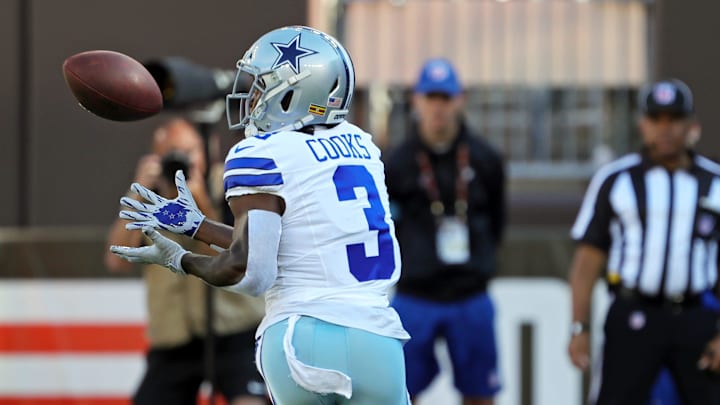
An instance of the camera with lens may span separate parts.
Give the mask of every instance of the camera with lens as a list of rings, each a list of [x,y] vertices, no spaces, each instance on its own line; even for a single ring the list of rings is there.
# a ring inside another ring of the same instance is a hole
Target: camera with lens
[[[225,99],[226,95],[232,91],[235,80],[236,70],[215,69],[200,65],[180,57],[165,57],[146,61],[143,64],[156,81],[162,93],[164,108],[169,109],[182,109],[196,107],[201,104]],[[250,85],[249,80],[242,80],[238,83],[239,89],[248,89]]]
[[[186,179],[190,179],[189,173],[191,166],[190,158],[187,154],[176,150],[172,150],[161,158],[162,176],[164,178],[172,184],[174,184],[175,174],[178,170],[182,170]]]

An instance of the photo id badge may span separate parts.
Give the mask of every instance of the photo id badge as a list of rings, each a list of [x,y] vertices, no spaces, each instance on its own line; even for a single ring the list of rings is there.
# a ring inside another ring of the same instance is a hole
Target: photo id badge
[[[451,265],[468,263],[470,257],[469,240],[469,232],[466,223],[453,216],[453,217],[446,216],[442,218],[438,226],[436,237],[436,247],[438,258],[442,263]]]

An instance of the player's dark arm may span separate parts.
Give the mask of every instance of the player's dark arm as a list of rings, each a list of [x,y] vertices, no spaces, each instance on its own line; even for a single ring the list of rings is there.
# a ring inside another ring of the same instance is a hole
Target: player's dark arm
[[[198,229],[197,233],[195,234],[194,239],[201,241],[205,243],[227,249],[233,243],[234,237],[234,228],[223,223],[206,218]],[[254,194],[236,198],[232,198],[229,203],[236,218],[239,218],[231,206],[241,204],[240,211],[248,207],[241,215],[246,214],[249,209],[264,206],[265,202],[262,200],[273,196],[265,194]],[[279,204],[284,211],[284,202],[278,197],[274,197],[281,201]],[[242,203],[237,202],[241,199]]]
[[[201,241],[210,245],[214,245],[226,249],[230,247],[233,241],[233,234],[234,228],[223,223],[206,218],[202,223],[194,237],[194,239]]]
[[[197,205],[201,212],[207,216],[201,224],[194,236],[194,239],[226,249],[229,247],[233,239],[233,227],[217,221],[220,217],[218,211],[211,202],[211,199],[208,193],[206,184],[201,180],[197,180],[197,178],[202,179],[202,175],[196,174],[188,182],[188,186]]]
[[[232,232],[232,240],[227,250],[214,257],[194,254],[186,254],[182,259],[182,267],[188,274],[192,274],[204,280],[210,284],[218,286],[230,286],[239,283],[243,278],[247,269],[249,253],[248,214],[249,210],[259,210],[271,212],[281,216],[284,211],[284,201],[279,197],[268,194],[255,194],[231,198],[229,204],[235,218],[235,225]],[[223,233],[225,228],[220,226],[206,229],[210,233],[216,230],[218,234]],[[209,241],[201,239],[207,243],[220,242],[223,236],[215,235],[215,241]]]

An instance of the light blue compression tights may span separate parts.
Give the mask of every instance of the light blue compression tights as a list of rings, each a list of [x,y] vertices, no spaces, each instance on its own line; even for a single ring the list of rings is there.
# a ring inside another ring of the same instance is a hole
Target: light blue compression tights
[[[396,339],[379,335],[358,329],[331,324],[315,318],[302,316],[296,323],[292,341],[297,359],[310,366],[336,370],[348,375],[352,381],[352,397],[348,399],[338,394],[318,394],[303,389],[292,379],[283,348],[283,338],[288,326],[287,320],[274,324],[265,331],[260,348],[260,368],[276,405],[405,405],[409,404],[405,381],[405,370],[402,343]]]

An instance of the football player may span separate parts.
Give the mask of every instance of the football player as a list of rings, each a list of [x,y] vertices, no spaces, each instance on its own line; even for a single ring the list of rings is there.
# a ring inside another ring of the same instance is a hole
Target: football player
[[[175,273],[195,275],[211,284],[242,293],[257,295],[265,293],[267,314],[257,330],[257,364],[276,404],[359,404],[408,405],[402,344],[409,338],[396,312],[388,305],[388,291],[400,277],[400,256],[391,218],[380,153],[369,134],[346,120],[354,89],[354,70],[349,54],[339,42],[325,33],[307,27],[293,26],[274,30],[257,39],[239,62],[233,93],[227,96],[227,113],[230,129],[244,129],[246,137],[229,151],[225,164],[224,183],[226,198],[235,218],[234,229],[203,217],[189,193],[182,172],[177,173],[178,198],[170,201],[135,183],[131,188],[146,201],[123,198],[121,217],[132,220],[127,229],[142,229],[154,244],[138,248],[113,246],[110,251],[132,262],[162,264]],[[194,254],[156,232],[156,228],[183,234],[225,250],[213,257]],[[253,83],[247,93],[238,93],[238,84],[244,81],[249,74]]]

